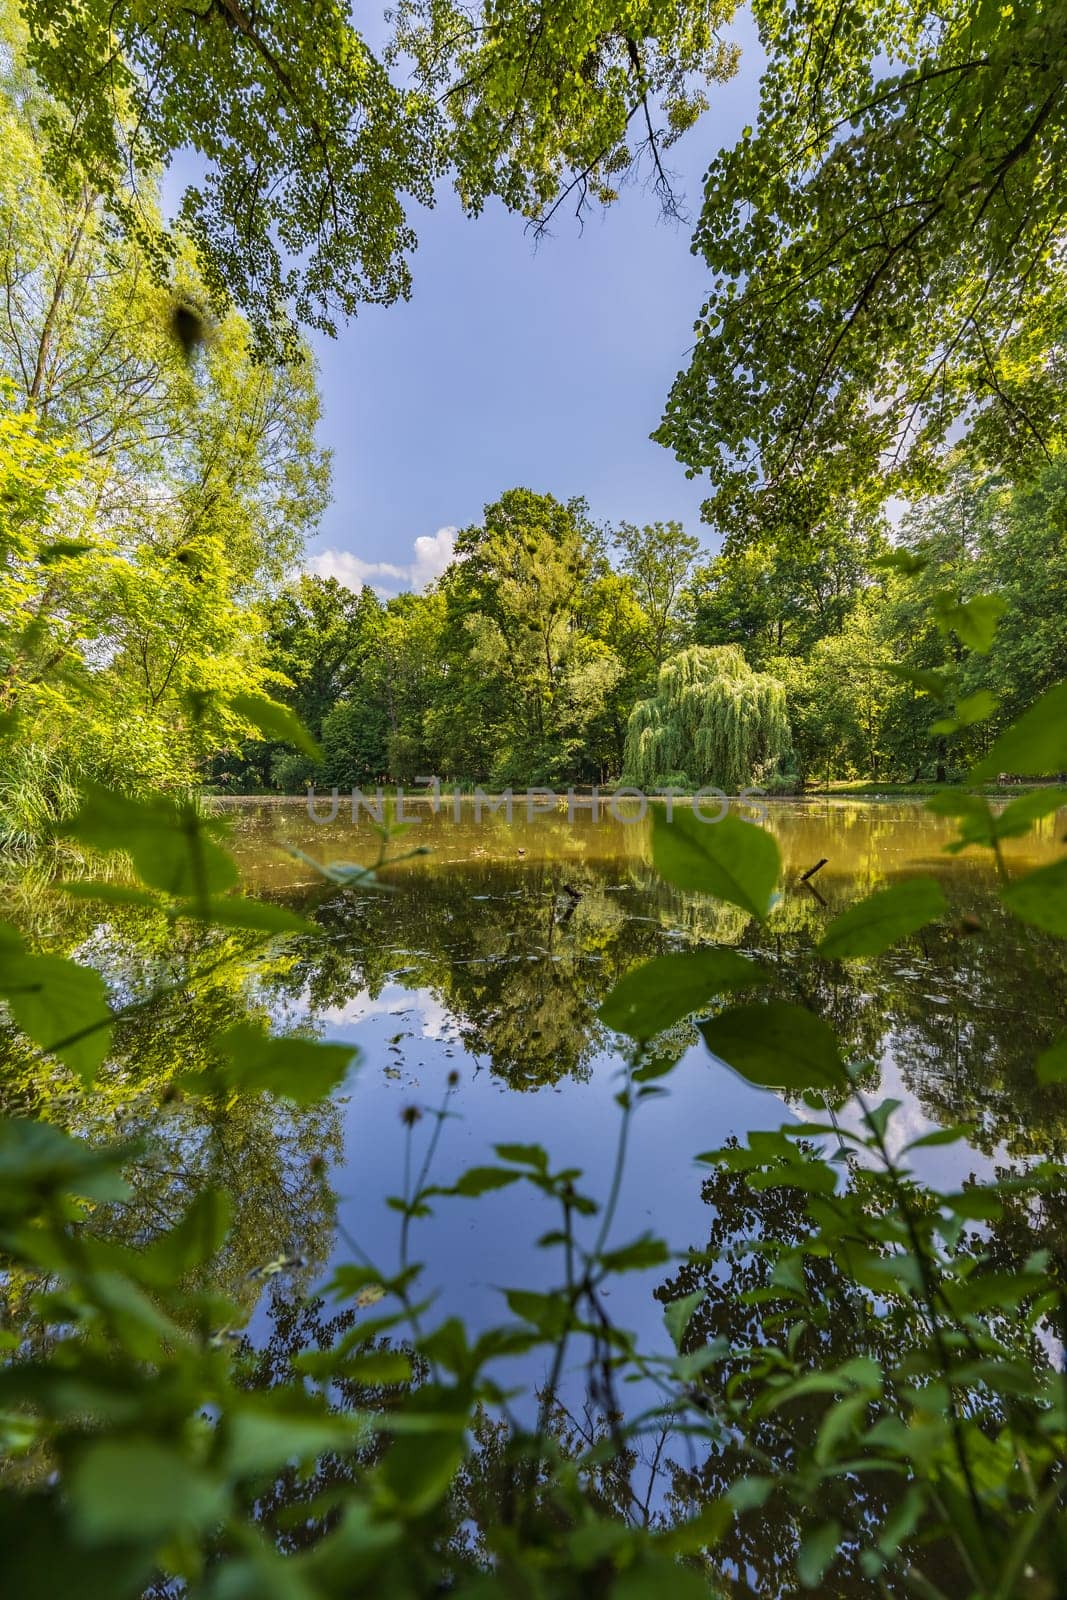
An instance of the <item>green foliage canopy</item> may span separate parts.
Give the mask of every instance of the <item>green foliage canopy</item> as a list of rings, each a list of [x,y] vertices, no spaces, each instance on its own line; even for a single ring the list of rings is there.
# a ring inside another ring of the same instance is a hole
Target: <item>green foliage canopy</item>
[[[644,159],[650,162],[665,204],[673,201],[661,154],[706,106],[704,87],[733,73],[737,51],[719,37],[733,7],[674,0],[666,5],[605,0],[578,8],[511,3],[472,11],[444,0],[404,0],[383,50],[375,51],[342,4],[275,0],[252,6],[229,0],[153,12],[138,5],[95,0],[72,9],[56,0],[25,0],[32,66],[61,109],[49,117],[54,165],[64,175],[80,174],[145,245],[160,276],[169,270],[174,245],[126,188],[129,172],[156,172],[180,150],[194,151],[205,171],[184,193],[179,212],[182,228],[193,241],[207,290],[218,305],[230,297],[251,317],[259,349],[291,348],[295,322],[330,332],[363,303],[387,303],[409,293],[414,230],[406,215],[412,203],[433,204],[437,180],[449,172],[466,209],[476,214],[492,196],[544,226],[564,201],[608,203],[619,177]]]
[[[714,274],[690,365],[675,383],[658,437],[693,471],[708,471],[713,489],[706,512],[723,528],[744,523],[758,500],[809,525],[837,495],[924,481],[952,431],[976,422],[999,459],[1041,459],[1063,439],[1058,392],[1064,301],[1065,172],[1067,12],[1061,0],[1010,6],[971,3],[784,7],[762,1],[753,8],[769,63],[761,81],[759,123],[712,163],[694,246]]]

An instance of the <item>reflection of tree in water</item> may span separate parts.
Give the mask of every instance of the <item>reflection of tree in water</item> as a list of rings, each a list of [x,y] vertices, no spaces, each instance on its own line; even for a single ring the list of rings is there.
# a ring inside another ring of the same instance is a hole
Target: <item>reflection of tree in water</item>
[[[1015,923],[974,877],[944,882],[952,913],[947,921],[897,944],[882,957],[857,962],[825,962],[814,949],[826,921],[809,912],[807,924],[790,914],[790,930],[783,932],[780,911],[764,929],[750,928],[747,949],[768,959],[775,996],[808,1006],[830,1022],[849,1059],[893,1064],[929,1119],[938,1124],[974,1121],[973,1144],[987,1154],[1002,1146],[1014,1155],[1053,1154],[1067,1149],[1067,1088],[1039,1085],[1033,1064],[1059,1033],[1067,1007],[1067,946]]]
[[[952,919],[868,962],[827,963],[814,948],[830,919],[854,897],[828,885],[827,903],[787,880],[782,899],[763,928],[724,903],[680,893],[657,880],[648,862],[579,864],[468,859],[456,867],[406,874],[392,895],[357,898],[332,892],[316,911],[329,940],[302,945],[291,968],[279,970],[271,984],[274,1000],[309,1004],[313,1015],[365,993],[373,1000],[388,981],[430,990],[453,1017],[464,1047],[517,1089],[586,1073],[594,1054],[612,1042],[597,1019],[597,1010],[615,980],[641,960],[695,942],[727,943],[753,953],[769,973],[769,994],[809,1006],[829,1021],[855,1060],[893,1060],[932,1121],[974,1117],[982,1149],[1004,1143],[1017,1152],[1062,1136],[1065,1095],[1037,1088],[1032,1063],[1050,1041],[1067,999],[1067,966],[1062,945],[1022,929],[999,912],[985,874],[954,864],[944,881]]]
[[[623,972],[666,947],[665,928],[655,905],[637,897],[629,885],[610,888],[589,869],[540,864],[503,873],[498,865],[474,866],[463,872],[405,882],[395,895],[352,899],[340,894],[321,905],[316,915],[329,940],[321,947],[305,943],[291,972],[280,976],[276,986],[292,994],[305,991],[313,1013],[341,1006],[363,991],[373,1000],[392,979],[410,988],[428,988],[452,1014],[465,1050],[486,1061],[513,1088],[537,1087],[566,1075],[585,1076],[591,1058],[610,1039],[596,1015],[608,990]]]
[[[703,1401],[713,1411],[727,1396],[741,1405],[760,1388],[750,1378],[745,1349],[788,1346],[800,1370],[815,1371],[869,1355],[886,1374],[885,1399],[871,1405],[866,1423],[901,1413],[892,1385],[910,1350],[926,1350],[930,1337],[922,1311],[909,1300],[879,1303],[843,1275],[834,1260],[809,1254],[803,1256],[804,1303],[774,1295],[775,1251],[761,1252],[760,1241],[793,1246],[808,1233],[808,1218],[796,1188],[772,1186],[753,1192],[742,1174],[718,1167],[701,1190],[714,1214],[706,1244],[654,1293],[664,1304],[699,1290],[704,1295],[685,1330],[686,1353],[723,1339],[731,1352],[701,1378]],[[833,1567],[820,1582],[819,1595],[852,1600],[884,1593],[877,1580],[864,1576],[849,1529],[873,1537],[900,1497],[900,1479],[889,1473],[865,1472],[824,1478],[817,1494],[801,1511],[779,1485],[759,1507],[739,1512],[716,1549],[727,1594],[770,1600],[799,1592],[793,1564],[803,1535],[833,1517],[847,1530]],[[667,1499],[672,1517],[689,1516],[745,1476],[789,1474],[814,1449],[828,1401],[826,1393],[792,1399],[749,1426],[745,1443],[727,1429],[700,1459],[681,1460],[681,1440],[668,1452],[671,1489]],[[924,1546],[919,1566],[945,1595],[969,1592],[968,1581],[950,1548]],[[993,1224],[994,1259],[1009,1270],[1018,1270],[1035,1241],[1017,1216],[1004,1227]],[[998,1320],[997,1336],[1015,1345],[1022,1363],[1048,1367],[1047,1353],[1013,1315]],[[870,1216],[884,1209],[887,1194],[862,1168],[850,1167],[849,1180]],[[1004,1421],[998,1398],[987,1392],[980,1401],[991,1426]],[[957,1247],[963,1253],[984,1253],[989,1241],[971,1235]]]
[[[134,1147],[126,1172],[131,1191],[127,1200],[96,1208],[87,1225],[114,1241],[141,1247],[176,1224],[195,1196],[210,1187],[226,1190],[234,1207],[229,1237],[212,1265],[212,1287],[248,1310],[259,1296],[262,1281],[254,1274],[281,1255],[302,1257],[309,1276],[329,1253],[335,1201],[325,1175],[341,1156],[340,1117],[331,1101],[304,1109],[262,1093],[215,1097],[192,1092],[214,1061],[213,1039],[240,1021],[267,1019],[254,987],[287,962],[287,955],[261,954],[250,970],[244,962],[252,947],[246,938],[179,925],[176,930],[156,915],[124,910],[94,927],[73,921],[65,949],[77,948],[105,972],[117,1003],[144,1002],[115,1026],[111,1056],[88,1090],[58,1062],[42,1057],[10,1028],[0,1033],[0,1107],[4,1114],[42,1118],[92,1142],[119,1141]],[[233,957],[206,976],[196,976],[224,957]]]

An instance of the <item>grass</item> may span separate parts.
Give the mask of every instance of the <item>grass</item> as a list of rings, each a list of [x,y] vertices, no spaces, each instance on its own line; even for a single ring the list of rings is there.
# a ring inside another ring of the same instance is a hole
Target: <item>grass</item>
[[[868,779],[851,780],[831,780],[830,784],[817,784],[804,788],[804,796],[928,797],[944,791],[963,789],[992,798],[1012,798],[1042,787],[1055,786],[1034,781],[1008,784],[986,784],[972,787],[962,782],[952,783],[938,783],[932,780],[913,782],[874,782]]]

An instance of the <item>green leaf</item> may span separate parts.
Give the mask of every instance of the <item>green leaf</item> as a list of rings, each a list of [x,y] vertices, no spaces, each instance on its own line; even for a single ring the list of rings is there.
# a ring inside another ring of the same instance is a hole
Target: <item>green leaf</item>
[[[701,1024],[700,1029],[709,1050],[750,1082],[763,1087],[794,1091],[844,1085],[848,1080],[834,1032],[824,1021],[807,1009],[784,1002],[733,1008]]]
[[[375,1350],[348,1358],[344,1369],[346,1378],[355,1382],[377,1385],[395,1385],[410,1382],[412,1375],[412,1359],[401,1350]]]
[[[920,693],[928,695],[937,700],[947,700],[950,687],[950,680],[947,675],[936,671],[912,668],[894,663],[880,663],[880,670],[897,680],[906,683]]]
[[[915,877],[874,894],[854,905],[833,921],[820,942],[818,949],[822,956],[834,959],[861,957],[877,955],[898,941],[947,913],[948,908],[940,885],[931,877]]]
[[[114,905],[130,905],[157,909],[161,905],[158,897],[150,891],[113,883],[93,881],[61,881],[54,885],[57,891],[73,898]]]
[[[465,1441],[461,1430],[438,1431],[399,1437],[388,1451],[381,1469],[382,1485],[408,1516],[421,1516],[443,1498],[463,1460],[465,1453]]]
[[[50,1123],[5,1117],[0,1120],[0,1199],[5,1215],[32,1212],[46,1197],[70,1194],[103,1201],[123,1199],[130,1192],[121,1170],[132,1152],[129,1148],[95,1148],[62,1132]]]
[[[193,805],[178,805],[159,795],[145,801],[135,800],[88,782],[82,786],[83,805],[74,819],[60,826],[59,832],[97,850],[128,853],[142,882],[176,897],[200,900],[232,887],[237,881],[237,865],[215,840],[227,831],[222,820],[203,817]]]
[[[775,1480],[770,1477],[755,1475],[739,1479],[731,1485],[726,1497],[732,1508],[737,1512],[758,1509],[764,1505],[775,1488]]]
[[[708,949],[660,956],[628,972],[614,987],[600,1008],[599,1017],[609,1027],[644,1042],[700,1008],[722,991],[761,981],[765,975],[759,967],[729,949]]]
[[[216,1074],[187,1075],[182,1082],[188,1089],[211,1093],[219,1086],[238,1092],[264,1092],[284,1097],[301,1106],[313,1104],[325,1098],[340,1084],[360,1054],[355,1046],[322,1042],[299,1037],[273,1037],[263,1033],[250,1023],[241,1023],[223,1033],[216,1042],[224,1060]]]
[[[63,540],[56,540],[39,548],[36,559],[45,566],[63,560],[76,559],[95,550],[95,546],[89,543]]]
[[[677,886],[709,894],[737,905],[761,920],[767,916],[780,870],[780,856],[774,837],[762,826],[728,815],[719,822],[701,821],[692,810],[676,808],[670,821],[664,809],[653,811],[652,847],[655,870]]]
[[[840,1524],[832,1519],[809,1534],[802,1543],[797,1555],[796,1567],[798,1579],[803,1586],[810,1589],[818,1587],[834,1560],[840,1544],[842,1532]]]
[[[998,838],[1020,836],[1028,832],[1034,822],[1067,806],[1067,788],[1050,787],[1033,791],[1010,802],[995,818],[995,831]]]
[[[180,902],[170,909],[172,915],[208,922],[219,926],[272,934],[319,934],[321,930],[314,923],[283,906],[242,896],[213,897],[200,904],[193,902]]]
[[[356,1416],[329,1416],[292,1409],[284,1404],[253,1401],[235,1410],[227,1419],[225,1467],[229,1475],[238,1479],[276,1473],[290,1463],[310,1462],[326,1452],[342,1453],[353,1450],[366,1441],[367,1425]],[[409,1373],[411,1363],[401,1358]]]
[[[233,1201],[228,1192],[208,1188],[196,1196],[177,1225],[139,1254],[136,1273],[143,1283],[164,1287],[177,1284],[186,1274],[210,1261],[220,1248],[227,1235],[233,1210]]]
[[[1001,897],[1005,905],[1025,922],[1062,937],[1067,937],[1067,856],[1047,866],[1036,870],[1001,890]]]
[[[681,1350],[685,1334],[694,1312],[706,1297],[706,1290],[697,1290],[670,1302],[664,1307],[664,1322],[677,1350]]]
[[[109,1051],[111,1039],[111,1013],[103,980],[95,970],[58,956],[19,954],[5,956],[0,977],[0,992],[18,1026],[43,1050],[56,1056],[88,1085]]]
[[[546,1172],[548,1167],[548,1157],[541,1145],[514,1143],[505,1143],[494,1145],[494,1152],[503,1160],[530,1167],[542,1173]]]
[[[986,653],[992,645],[998,623],[1007,609],[1007,603],[999,595],[979,595],[962,604],[953,603],[951,595],[945,594],[935,598],[934,607],[937,624],[942,633],[954,632],[965,647],[979,653]]]
[[[973,777],[981,782],[1004,772],[1029,776],[1054,775],[1067,769],[1067,683],[1061,683],[1045,693],[1040,699],[997,739],[989,753],[973,769]]]
[[[451,1186],[441,1193],[463,1197],[475,1197],[490,1191],[500,1189],[520,1180],[523,1174],[512,1169],[482,1166],[469,1169]]]
[[[973,1133],[973,1124],[961,1124],[933,1130],[910,1141],[903,1148],[902,1155],[915,1149],[953,1144],[961,1141]]]
[[[567,1321],[567,1307],[565,1301],[559,1296],[523,1290],[509,1290],[505,1295],[509,1308],[516,1316],[529,1323],[548,1336],[554,1338],[563,1330]]]
[[[600,1260],[602,1265],[608,1272],[620,1272],[632,1270],[643,1270],[664,1265],[670,1258],[670,1251],[664,1241],[645,1234],[627,1246],[601,1253]]]
[[[982,689],[959,700],[956,706],[956,716],[960,726],[971,726],[989,719],[999,707],[1000,702],[992,692],[986,689]]]
[[[1067,1033],[1038,1056],[1036,1066],[1038,1081],[1044,1084],[1067,1081]]]
[[[227,1500],[222,1485],[189,1463],[179,1451],[149,1437],[106,1439],[88,1446],[80,1455],[67,1481],[75,1521],[88,1542],[121,1541],[131,1538],[158,1540],[175,1533],[194,1534],[211,1527],[223,1514]]]
[[[928,565],[929,559],[926,555],[919,554],[902,547],[895,547],[884,554],[873,559],[871,563],[872,567],[898,571],[905,576],[915,576]]]
[[[990,691],[982,689],[957,701],[954,715],[931,724],[929,731],[932,735],[952,735],[964,728],[988,720],[998,708],[1000,702]]]
[[[265,738],[291,744],[316,761],[321,759],[321,749],[293,711],[282,703],[260,694],[243,693],[230,699],[229,704],[231,710],[258,729]]]

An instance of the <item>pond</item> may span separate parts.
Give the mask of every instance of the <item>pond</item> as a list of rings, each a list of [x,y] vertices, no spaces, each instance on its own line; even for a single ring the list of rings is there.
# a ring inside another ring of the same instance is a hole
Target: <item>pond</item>
[[[598,1008],[616,980],[639,961],[698,942],[728,943],[770,965],[777,997],[809,1005],[829,1020],[853,1058],[878,1064],[870,1089],[903,1102],[894,1124],[898,1141],[947,1122],[974,1122],[972,1144],[928,1153],[926,1175],[935,1181],[1065,1147],[1067,1093],[1037,1087],[1032,1064],[1067,1010],[1067,963],[1062,942],[1029,934],[998,909],[989,852],[944,853],[954,827],[913,801],[772,801],[767,824],[779,842],[784,868],[781,901],[764,929],[736,908],[687,896],[658,881],[652,869],[648,822],[580,807],[530,819],[518,804],[512,818],[408,806],[420,821],[393,849],[429,848],[388,874],[394,893],[358,896],[325,888],[286,846],[323,860],[372,860],[378,846],[367,820],[313,823],[304,805],[241,805],[235,820],[237,849],[249,890],[311,909],[328,936],[324,949],[304,950],[272,988],[278,1018],[306,1017],[324,1037],[355,1041],[365,1053],[341,1111],[340,1216],[365,1241],[387,1226],[382,1202],[400,1187],[406,1136],[401,1111],[440,1103],[450,1071],[459,1073],[451,1123],[439,1149],[440,1181],[490,1156],[494,1142],[541,1141],[557,1162],[582,1167],[593,1193],[604,1193],[614,1157],[620,1044],[597,1019]],[[805,1111],[749,1086],[710,1058],[691,1024],[671,1040],[680,1058],[664,1097],[642,1111],[628,1155],[618,1227],[621,1238],[650,1227],[677,1245],[696,1244],[705,1225],[696,1153]],[[496,1286],[515,1280],[520,1240],[533,1241],[542,1223],[523,1214],[529,1197],[510,1190],[458,1220],[456,1210],[426,1223],[422,1248],[446,1297],[477,1321],[498,1311]],[[872,961],[827,964],[813,948],[830,919],[859,897],[918,871],[938,875],[952,918]],[[1063,814],[1004,847],[1009,871],[1025,871],[1062,853]],[[822,859],[826,864],[805,884],[800,876]]]
[[[288,1310],[292,1289],[312,1289],[355,1250],[396,1271],[402,1221],[390,1205],[422,1165],[445,1106],[428,1181],[447,1185],[503,1142],[541,1143],[557,1166],[581,1168],[586,1192],[604,1197],[612,1181],[619,1131],[620,1041],[598,1019],[598,1007],[619,976],[650,956],[704,942],[729,943],[766,966],[776,996],[806,1005],[830,1020],[851,1059],[870,1063],[869,1092],[902,1102],[891,1128],[897,1144],[944,1123],[971,1122],[970,1142],[924,1151],[921,1173],[935,1182],[954,1182],[1067,1148],[1067,1090],[1037,1085],[1032,1062],[1062,1026],[1067,998],[1067,946],[1010,923],[993,894],[994,872],[986,852],[944,853],[953,827],[913,801],[833,800],[768,802],[768,822],[784,857],[781,899],[763,928],[738,909],[672,890],[652,871],[648,821],[578,808],[529,817],[414,807],[415,825],[390,851],[427,848],[382,873],[387,890],[356,893],[322,881],[308,860],[372,862],[379,845],[367,819],[316,823],[301,803],[243,802],[226,806],[246,889],[304,911],[323,934],[276,945],[257,962],[251,982],[230,966],[184,981],[207,936],[124,907],[70,906],[26,881],[16,899],[37,933],[97,964],[123,999],[136,999],[162,980],[172,987],[118,1030],[113,1060],[89,1095],[58,1074],[50,1082],[9,1042],[5,1100],[94,1136],[143,1136],[132,1200],[110,1219],[116,1235],[137,1242],[177,1216],[201,1183],[220,1177],[235,1198],[235,1227],[218,1278],[253,1314],[252,1337],[267,1342],[306,1337],[310,1324]],[[717,1251],[742,1224],[725,1186],[694,1158],[736,1136],[814,1114],[800,1102],[754,1089],[710,1056],[691,1022],[671,1029],[664,1046],[678,1064],[632,1122],[613,1233],[621,1243],[651,1230],[675,1248]],[[555,1288],[560,1263],[536,1242],[558,1220],[542,1195],[522,1183],[477,1200],[451,1199],[412,1226],[410,1247],[442,1316],[454,1311],[476,1328],[501,1321],[505,1288]],[[181,1074],[197,1070],[214,1031],[251,1013],[359,1047],[361,1056],[333,1101],[304,1110],[251,1097],[221,1108],[181,1094]],[[920,871],[939,877],[951,914],[880,958],[839,964],[816,959],[813,948],[830,919],[862,895]],[[662,1268],[617,1279],[610,1315],[653,1347],[663,1340],[663,1304],[692,1282]],[[1004,848],[1013,875],[1061,855],[1067,819],[1060,813]],[[674,1486],[652,1485],[653,1506],[700,1466],[666,1454],[652,1472],[674,1472]]]

